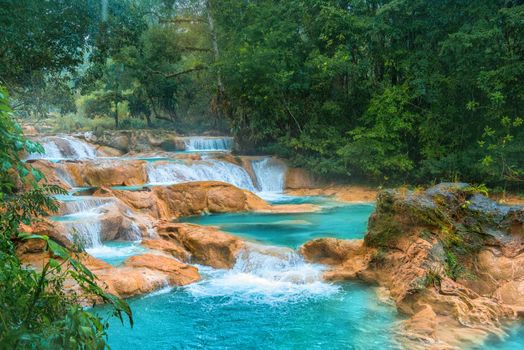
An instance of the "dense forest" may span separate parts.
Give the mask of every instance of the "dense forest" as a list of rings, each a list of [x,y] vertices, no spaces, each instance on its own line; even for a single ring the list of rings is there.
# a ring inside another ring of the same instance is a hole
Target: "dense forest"
[[[284,1],[173,0],[69,1],[34,2],[27,1],[2,1],[0,16],[3,28],[0,77],[13,96],[15,110],[20,117],[47,118],[61,129],[132,128],[163,127],[187,133],[209,130],[233,133],[243,153],[275,153],[325,176],[382,183],[425,183],[441,180],[461,180],[500,186],[518,187],[522,180],[524,138],[522,125],[524,98],[524,5],[519,0],[481,1],[385,1],[338,1],[300,0]]]

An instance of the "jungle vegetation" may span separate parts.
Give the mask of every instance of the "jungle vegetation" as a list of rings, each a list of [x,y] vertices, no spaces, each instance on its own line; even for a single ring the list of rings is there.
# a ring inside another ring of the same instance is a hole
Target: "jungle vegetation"
[[[520,188],[523,179],[524,35],[524,3],[519,0],[413,0],[289,0],[285,1],[187,0],[86,0],[24,1],[1,0],[0,15],[3,35],[0,39],[0,80],[12,93],[16,115],[43,119],[65,131],[102,128],[170,128],[187,134],[211,130],[236,136],[241,153],[274,153],[323,176],[347,180],[381,183],[422,183],[457,180]]]

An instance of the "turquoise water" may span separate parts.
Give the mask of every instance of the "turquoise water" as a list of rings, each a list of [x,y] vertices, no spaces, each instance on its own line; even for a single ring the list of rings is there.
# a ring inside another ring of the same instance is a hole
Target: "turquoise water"
[[[524,349],[524,324],[518,324],[507,330],[508,334],[506,338],[502,339],[495,337],[490,338],[481,346],[473,348],[476,350],[507,350]]]
[[[371,204],[348,204],[324,208],[321,212],[292,214],[272,214],[248,213],[207,215],[185,218],[180,221],[204,225],[219,226],[222,230],[265,244],[270,244],[295,248],[312,239],[322,237],[333,237],[343,239],[349,239],[362,238],[366,230],[368,218],[375,207]]]
[[[191,288],[179,288],[164,294],[143,297],[129,301],[135,316],[135,325],[133,329],[128,326],[123,326],[113,318],[109,331],[109,344],[113,350],[146,349],[164,350],[168,349],[395,349],[391,336],[397,315],[393,308],[377,301],[373,289],[357,283],[348,283],[339,286],[336,293],[322,297],[292,302],[258,303],[248,298],[243,300],[232,295],[226,296],[215,296],[211,291],[209,296],[194,292]]]
[[[148,252],[148,249],[142,246],[141,246],[139,242],[117,241],[109,241],[102,244],[102,245],[91,248],[87,248],[86,251],[91,255],[95,257],[103,260],[112,265],[117,266],[123,262],[129,257],[141,254]]]
[[[339,284],[325,283],[321,277],[325,267],[307,263],[292,249],[307,240],[317,236],[362,237],[369,214],[374,208],[370,205],[346,205],[328,208],[319,213],[285,215],[273,214],[237,214],[204,216],[190,219],[201,224],[220,224],[229,231],[262,242],[267,245],[249,244],[232,270],[216,270],[208,267],[198,266],[203,278],[201,282],[184,287],[163,290],[148,296],[129,300],[135,316],[135,325],[133,329],[115,319],[110,320],[109,342],[113,349],[292,349],[396,349],[392,336],[398,317],[394,307],[379,301],[374,288],[355,282]],[[98,307],[95,311],[105,315],[106,309]]]

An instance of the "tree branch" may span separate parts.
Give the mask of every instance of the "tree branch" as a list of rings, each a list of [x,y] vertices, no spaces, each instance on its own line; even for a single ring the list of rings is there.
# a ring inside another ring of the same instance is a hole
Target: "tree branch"
[[[207,48],[203,48],[188,46],[182,46],[184,47],[180,47],[180,49],[188,51],[208,52],[212,52],[212,50]]]
[[[207,69],[207,66],[203,65],[199,65],[192,68],[182,71],[163,75],[167,78],[175,78],[182,75],[191,73],[193,72]]]
[[[200,23],[205,23],[207,22],[199,18],[185,17],[175,17],[173,18],[159,18],[159,23],[170,23],[174,24],[187,23],[191,24]]]

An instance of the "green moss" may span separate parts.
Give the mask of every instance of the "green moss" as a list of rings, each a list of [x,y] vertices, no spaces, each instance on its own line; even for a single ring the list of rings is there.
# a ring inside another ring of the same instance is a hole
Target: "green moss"
[[[430,269],[425,275],[423,283],[425,287],[433,286],[435,287],[439,287],[441,283],[442,279],[442,277],[439,272],[435,269]]]
[[[402,233],[402,228],[400,224],[396,221],[392,215],[382,215],[370,225],[368,234],[366,236],[366,244],[372,247],[388,247],[392,245]]]
[[[445,263],[446,261],[445,271],[447,276],[454,280],[456,280],[462,275],[464,271],[464,267],[463,266],[459,261],[456,255],[452,251],[448,250],[447,252],[446,250],[446,258]]]

